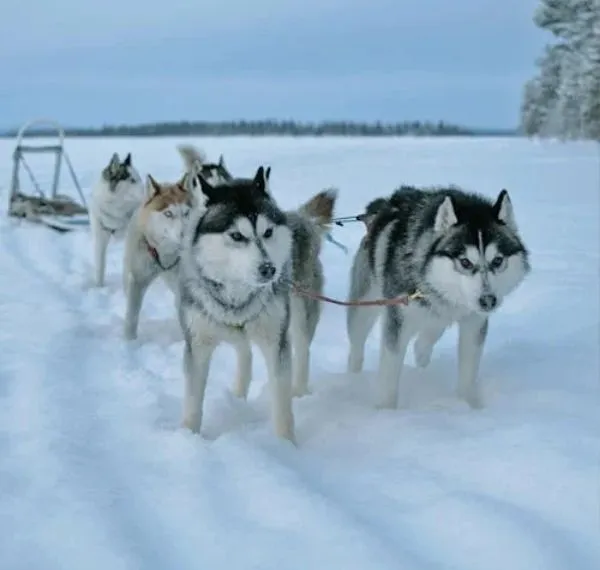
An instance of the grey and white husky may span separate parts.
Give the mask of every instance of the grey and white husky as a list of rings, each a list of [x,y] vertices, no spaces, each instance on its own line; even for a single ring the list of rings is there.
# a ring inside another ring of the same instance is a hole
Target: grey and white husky
[[[250,343],[255,343],[265,357],[272,405],[272,419],[276,435],[295,441],[292,405],[292,364],[291,339],[294,344],[296,390],[301,393],[307,391],[309,347],[319,318],[319,301],[291,298],[290,283],[293,278],[300,287],[321,290],[323,279],[322,268],[318,258],[322,235],[331,220],[337,192],[329,190],[320,193],[293,213],[281,210],[267,189],[267,173],[261,165],[252,179],[235,179],[213,186],[200,176],[198,180],[206,207],[197,210],[191,219],[184,237],[180,269],[179,319],[185,338],[184,366],[185,386],[183,425],[197,433],[201,428],[204,396],[211,358],[216,347],[223,342],[233,345],[238,353],[238,367],[234,393],[246,399],[251,379],[252,355]]]
[[[423,367],[429,364],[433,348],[448,326],[457,322],[459,327],[458,358],[458,394],[473,407],[480,407],[482,403],[477,377],[490,315],[501,306],[502,302],[524,279],[530,270],[527,250],[520,237],[509,194],[503,189],[495,201],[454,187],[427,189],[400,187],[386,201],[372,202],[367,233],[353,260],[349,298],[355,300],[389,298],[419,292],[424,296],[407,304],[379,308],[354,306],[347,309],[347,332],[350,344],[348,370],[353,373],[362,370],[365,341],[379,315],[383,313],[382,332],[376,401],[378,407],[393,408],[397,406],[403,366],[409,341],[416,336],[414,349],[417,365]],[[405,406],[407,394],[404,386],[400,395]]]
[[[94,256],[95,283],[99,287],[103,287],[105,280],[106,254],[111,237],[122,237],[133,214],[144,198],[144,185],[139,173],[132,163],[132,158],[129,152],[122,162],[118,154],[114,153],[109,163],[102,171],[100,178],[94,187],[92,193],[89,211],[90,217],[90,225]]]

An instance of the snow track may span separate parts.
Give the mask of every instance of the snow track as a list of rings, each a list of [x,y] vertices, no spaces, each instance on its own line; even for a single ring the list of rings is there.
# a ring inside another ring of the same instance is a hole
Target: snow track
[[[326,306],[313,349],[312,395],[295,401],[299,448],[275,439],[270,428],[263,361],[256,357],[250,401],[241,403],[228,392],[235,365],[230,348],[218,350],[209,378],[203,438],[180,430],[183,344],[169,291],[160,284],[151,289],[141,315],[139,340],[125,343],[121,336],[124,301],[120,286],[121,243],[109,249],[107,288],[90,287],[90,244],[87,232],[60,235],[42,228],[0,219],[0,570],[259,569],[298,570],[310,568],[441,570],[596,570],[600,565],[598,514],[598,359],[599,167],[593,146],[536,144],[520,141],[357,141],[316,140],[312,146],[291,141],[198,140],[211,154],[223,152],[233,171],[243,171],[263,159],[273,166],[273,187],[286,207],[331,183],[341,185],[339,214],[351,213],[376,194],[385,194],[398,183],[454,182],[492,193],[507,185],[533,256],[534,274],[492,323],[482,368],[487,406],[476,413],[454,398],[455,333],[447,334],[436,348],[427,371],[408,370],[414,391],[410,410],[374,411],[369,386],[377,358],[377,332],[368,344],[365,374],[348,377],[343,372],[346,353],[343,310]],[[173,140],[115,140],[115,150],[130,149],[165,178],[178,176],[180,167]],[[328,244],[324,249],[328,294],[344,296],[351,258]],[[72,141],[70,155],[88,180],[99,165],[94,141]],[[574,160],[577,164],[578,203],[558,208]],[[361,236],[358,226],[336,231],[336,236],[353,250]],[[437,179],[431,180],[431,156],[439,156]],[[0,156],[9,157],[9,146],[0,142]],[[368,188],[361,196],[343,188]],[[0,167],[4,179],[10,166],[7,159]],[[288,169],[291,188],[283,193]]]

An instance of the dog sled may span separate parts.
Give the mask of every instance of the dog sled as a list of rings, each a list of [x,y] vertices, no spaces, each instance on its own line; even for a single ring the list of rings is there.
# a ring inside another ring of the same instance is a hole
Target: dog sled
[[[18,131],[13,156],[13,166],[9,192],[8,215],[46,226],[60,232],[67,232],[89,225],[89,215],[87,205],[78,179],[64,145],[65,133],[59,124],[54,121],[43,119],[37,119],[28,122]],[[44,192],[25,156],[34,154],[54,155],[52,178],[49,189]],[[42,125],[53,130],[56,137],[54,144],[30,144],[24,142],[25,134],[34,126]],[[65,194],[59,193],[60,181],[63,161],[65,163],[72,182],[78,194],[79,201]],[[34,193],[26,192],[21,177],[23,173],[27,174]]]

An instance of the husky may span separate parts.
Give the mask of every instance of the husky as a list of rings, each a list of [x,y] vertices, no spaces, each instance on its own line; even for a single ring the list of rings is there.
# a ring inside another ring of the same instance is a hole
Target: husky
[[[292,232],[292,276],[294,284],[306,292],[311,293],[311,296],[295,294],[291,296],[290,307],[291,314],[290,331],[294,355],[293,378],[293,395],[300,397],[310,393],[309,385],[310,349],[321,316],[321,301],[316,297],[323,294],[325,280],[323,267],[320,256],[323,241],[329,234],[338,193],[337,188],[329,188],[320,192],[295,210],[286,211],[287,222]]]
[[[147,199],[136,211],[130,221],[126,232],[123,265],[123,285],[126,298],[126,312],[124,324],[124,337],[130,340],[136,338],[140,312],[144,296],[148,288],[159,275],[176,296],[179,290],[178,274],[181,244],[185,225],[192,207],[192,198],[184,185],[184,178],[175,184],[160,184],[148,173],[147,178]]]
[[[347,334],[349,339],[348,372],[362,371],[365,341],[379,315],[383,313],[376,405],[381,408],[395,408],[398,403],[399,385],[408,344],[415,335],[414,352],[417,365],[424,368],[429,364],[434,346],[449,326],[456,322],[459,328],[458,357],[458,395],[473,408],[482,407],[482,400],[477,379],[481,356],[488,329],[488,319],[501,305],[506,296],[518,287],[530,271],[529,254],[519,234],[511,200],[506,190],[501,191],[494,202],[483,196],[454,187],[421,189],[405,186],[395,191],[389,198],[374,205],[363,246],[358,248],[351,269],[349,295],[350,300],[372,300],[376,298],[391,298],[419,292],[422,297],[405,305],[393,305],[380,309],[362,306],[350,306],[347,311]],[[402,405],[406,405],[406,391],[403,387]]]
[[[139,173],[132,163],[131,153],[128,153],[122,163],[118,154],[114,153],[108,165],[103,169],[99,180],[93,189],[90,206],[90,225],[93,244],[95,273],[95,282],[98,287],[104,286],[107,248],[111,237],[122,237],[133,214],[144,198],[144,185]]]
[[[194,196],[195,204],[201,207],[204,198],[199,189],[198,177],[201,176],[212,186],[231,181],[233,177],[226,165],[222,153],[219,157],[218,162],[208,162],[205,153],[193,145],[185,144],[179,144],[177,149],[184,163],[185,171],[185,186]]]
[[[295,275],[302,287],[322,287],[322,268],[318,258],[321,237],[332,216],[336,192],[329,190],[319,194],[295,212],[285,213],[267,191],[269,170],[260,165],[253,179],[239,178],[214,186],[199,176],[200,189],[205,198],[205,210],[196,209],[184,236],[180,270],[179,320],[185,338],[184,361],[185,388],[183,426],[195,432],[201,429],[204,394],[211,358],[216,347],[223,342],[233,345],[238,353],[238,368],[233,393],[246,399],[251,379],[252,359],[251,343],[257,344],[267,364],[274,432],[279,436],[295,443],[295,432],[292,405],[292,351],[290,335],[296,343],[297,380],[299,391],[306,391],[308,368],[308,350],[318,320],[319,304],[310,300],[296,300],[291,297],[291,281]]]

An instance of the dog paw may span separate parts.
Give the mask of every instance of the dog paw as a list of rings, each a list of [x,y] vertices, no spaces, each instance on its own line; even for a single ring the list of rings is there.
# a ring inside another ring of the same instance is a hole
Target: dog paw
[[[363,359],[362,355],[359,355],[352,353],[347,357],[347,363],[346,372],[350,374],[354,374],[362,372],[363,366]]]
[[[296,440],[295,430],[293,429],[277,430],[276,435],[281,439],[287,441],[293,445],[294,447],[298,447],[297,438]]]
[[[387,398],[378,400],[375,404],[375,410],[392,410],[397,409],[398,405],[396,399]]]
[[[248,389],[245,385],[237,384],[232,388],[231,392],[235,397],[240,399],[243,400],[247,400],[248,394]]]
[[[432,355],[433,349],[433,345],[426,340],[420,335],[416,340],[413,347],[414,358],[416,363],[419,368],[423,368],[427,367],[430,363]]]
[[[476,410],[482,409],[484,407],[484,403],[481,394],[477,391],[459,391],[457,396],[467,403],[471,409]]]
[[[137,338],[137,332],[129,327],[125,327],[123,333],[124,339],[129,341],[134,340]]]
[[[293,396],[296,397],[301,397],[306,396],[312,394],[312,392],[308,386],[296,386],[296,384],[293,388]]]
[[[196,418],[184,418],[181,422],[181,428],[187,430],[188,430],[194,434],[198,434],[200,431],[200,421]]]

